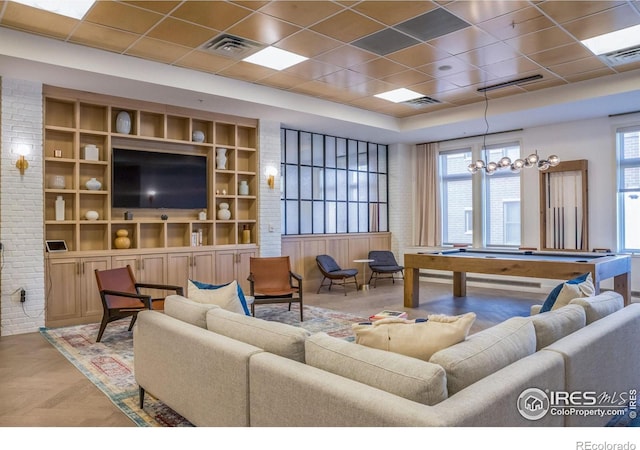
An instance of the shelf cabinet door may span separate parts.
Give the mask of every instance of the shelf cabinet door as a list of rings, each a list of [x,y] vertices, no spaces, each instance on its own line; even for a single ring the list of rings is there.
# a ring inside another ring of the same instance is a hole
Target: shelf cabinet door
[[[215,284],[215,279],[214,275],[215,261],[214,252],[186,252],[182,253],[170,253],[168,256],[168,283],[182,286],[185,290],[185,297],[187,294],[187,280],[190,279],[206,283]]]
[[[247,250],[237,250],[221,250],[216,252],[216,282],[220,284],[229,282],[235,279],[239,284],[244,292],[248,294],[250,285],[247,279],[250,273],[250,258],[256,256],[257,252],[255,249]]]
[[[47,275],[49,286],[49,291],[47,297],[47,322],[76,318],[81,317],[81,308],[79,300],[79,296],[80,286],[78,280],[79,265],[77,259],[73,258],[67,259],[49,259],[47,266]]]
[[[205,283],[214,284],[215,282],[215,257],[214,252],[199,252],[192,255],[191,279]]]
[[[236,271],[235,267],[236,263],[236,250],[221,250],[216,252],[216,259],[215,264],[216,270],[215,279],[215,283],[219,284],[228,283],[236,279]]]
[[[98,289],[95,274],[95,270],[106,270],[111,268],[111,257],[100,257],[98,258],[84,258],[80,260],[80,281],[81,303],[81,312],[82,316],[96,316],[101,317],[103,313],[102,303]]]
[[[247,279],[250,274],[250,257],[257,257],[257,252],[254,248],[253,250],[245,250],[237,251],[237,256],[236,275],[238,282],[245,293],[248,293],[250,288],[250,284]]]
[[[137,282],[143,283],[166,284],[167,274],[167,255],[163,253],[161,254],[135,255],[128,255],[114,256],[112,259],[112,267],[125,267],[129,264],[134,272],[134,276]],[[155,298],[165,297],[166,293],[164,291],[151,289],[141,290],[141,293],[150,295]]]
[[[168,268],[167,281],[168,284],[182,286],[186,297],[187,294],[187,281],[190,277],[191,257],[191,253],[169,253],[167,257],[167,264]]]

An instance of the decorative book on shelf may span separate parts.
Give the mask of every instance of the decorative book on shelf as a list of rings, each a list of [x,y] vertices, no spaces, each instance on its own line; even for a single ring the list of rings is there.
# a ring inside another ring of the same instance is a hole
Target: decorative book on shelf
[[[388,318],[400,318],[405,319],[408,317],[406,312],[402,311],[401,311],[384,310],[380,312],[369,317],[370,320],[373,321]]]

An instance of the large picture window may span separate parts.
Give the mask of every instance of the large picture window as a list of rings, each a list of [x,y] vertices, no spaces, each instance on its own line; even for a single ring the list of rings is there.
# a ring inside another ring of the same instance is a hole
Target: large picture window
[[[507,169],[501,169],[490,176],[483,174],[485,191],[484,203],[486,206],[484,210],[485,230],[484,241],[486,246],[519,246],[521,225],[520,216],[520,174]],[[516,143],[487,146],[483,156],[486,161],[499,161],[503,156],[507,156],[513,161],[520,157],[520,146]]]
[[[500,246],[504,247],[519,246],[521,241],[520,175],[509,170],[499,170],[489,176],[483,172],[473,175],[468,170],[468,164],[480,158],[486,161],[497,161],[505,155],[514,160],[520,156],[520,145],[516,142],[503,144],[489,145],[482,149],[479,144],[463,148],[439,151],[439,167],[441,191],[442,219],[442,241],[444,245],[465,244],[478,244],[482,246]]]
[[[472,244],[473,234],[473,209],[472,174],[466,169],[472,158],[471,148],[441,153],[439,157],[439,163],[441,183],[442,205],[443,233],[442,242],[446,244]]]
[[[619,252],[640,252],[640,234],[637,230],[640,226],[640,126],[619,129],[617,133],[617,173],[618,220]]]
[[[388,231],[388,189],[387,146],[379,144],[289,129],[281,129],[282,150],[281,159],[281,172],[282,176],[281,191],[282,234],[289,235]]]

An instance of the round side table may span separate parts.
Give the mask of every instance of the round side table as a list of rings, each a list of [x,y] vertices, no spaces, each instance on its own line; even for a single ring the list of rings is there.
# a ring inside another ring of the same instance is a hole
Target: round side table
[[[362,263],[363,265],[363,279],[361,284],[359,288],[359,290],[364,291],[369,290],[369,284],[367,284],[366,277],[366,268],[368,263],[375,261],[376,260],[370,259],[356,259],[352,262],[358,263]]]

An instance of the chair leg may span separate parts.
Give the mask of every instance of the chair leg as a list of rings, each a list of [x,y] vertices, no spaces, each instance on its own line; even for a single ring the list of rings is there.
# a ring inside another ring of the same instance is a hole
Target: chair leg
[[[139,386],[139,405],[140,409],[143,409],[144,407],[144,401],[145,391],[143,387]]]
[[[299,305],[300,311],[300,321],[303,322],[303,301],[301,296],[300,299]]]
[[[346,284],[346,278],[347,277],[343,278],[342,283],[344,291],[344,295],[346,296],[347,295]]]
[[[319,294],[322,287],[323,287],[324,283],[325,279],[326,281],[326,276],[325,278],[324,276],[319,287],[317,291],[317,294]]]
[[[251,316],[255,317],[255,305],[253,302],[251,305]]]
[[[358,286],[357,276],[355,275],[353,276],[355,285],[356,286],[356,290],[359,290],[359,284]]]
[[[132,319],[129,326],[128,331],[131,331],[135,323],[137,318],[137,314],[134,314],[132,317]]]
[[[374,282],[374,288],[378,287],[377,286],[377,279],[378,277],[377,272],[372,272],[372,273],[369,280],[368,284],[371,284],[372,279]],[[374,276],[375,274],[375,278]]]
[[[109,321],[108,320],[108,316],[109,315],[105,314],[102,319],[98,334],[96,341],[96,343],[100,342],[101,339],[107,325]]]

